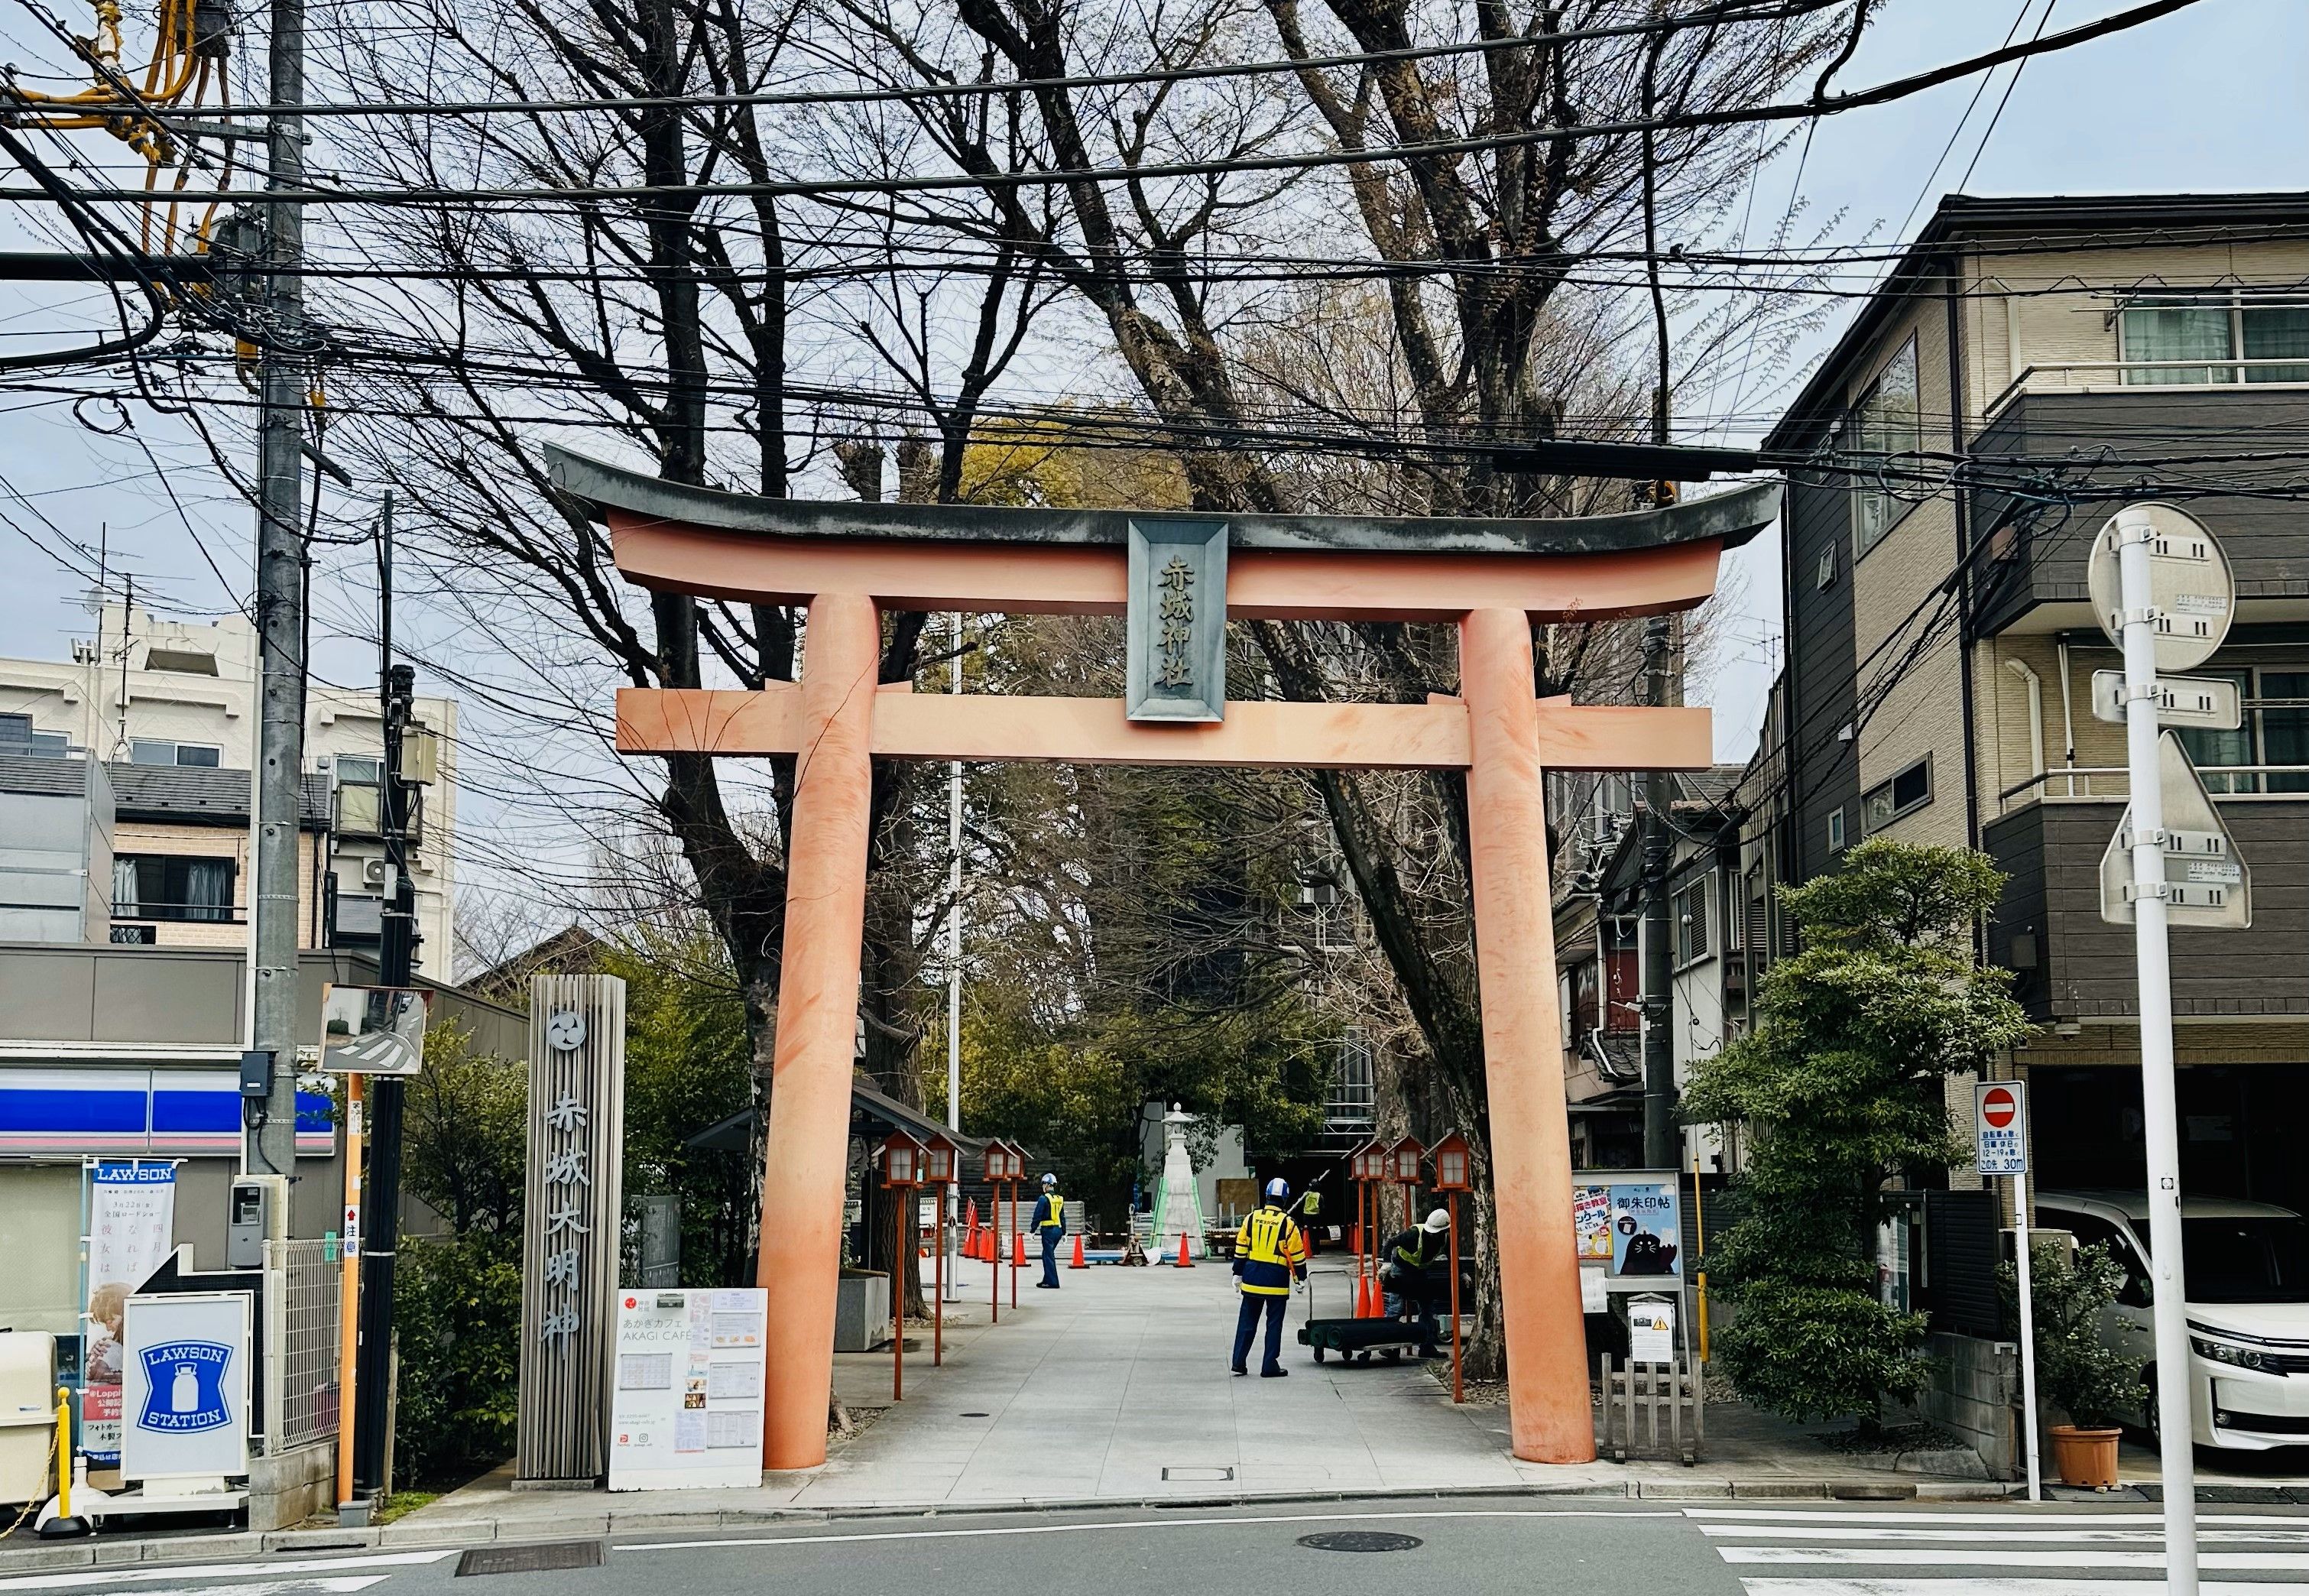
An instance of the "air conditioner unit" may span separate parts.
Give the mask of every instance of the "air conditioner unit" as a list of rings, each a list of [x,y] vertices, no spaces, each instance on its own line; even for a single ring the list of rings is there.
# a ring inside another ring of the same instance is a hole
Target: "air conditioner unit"
[[[362,867],[363,880],[366,884],[381,887],[386,880],[387,862],[381,858],[364,861]]]

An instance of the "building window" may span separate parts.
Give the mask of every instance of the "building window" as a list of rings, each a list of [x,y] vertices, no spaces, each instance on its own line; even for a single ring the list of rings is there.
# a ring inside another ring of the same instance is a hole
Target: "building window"
[[[374,757],[339,755],[336,760],[337,783],[334,827],[340,834],[374,837],[382,834],[383,809],[382,796],[383,760]]]
[[[1822,547],[1817,564],[1815,579],[1817,591],[1825,591],[1834,585],[1838,574],[1837,543],[1830,542]]]
[[[1912,335],[1891,358],[1854,408],[1850,419],[1851,436],[1846,447],[1846,463],[1859,465],[1862,474],[1854,477],[1853,508],[1855,558],[1865,554],[1886,534],[1905,508],[1905,502],[1867,474],[1869,467],[1899,455],[1918,452],[1923,445],[1916,341]]]
[[[221,766],[221,748],[214,745],[180,742],[168,740],[132,739],[130,745],[130,762],[134,765],[215,768]]]
[[[1864,828],[1866,834],[1872,834],[1909,813],[1928,804],[1933,798],[1930,759],[1920,759],[1870,790],[1863,799]]]
[[[228,923],[233,920],[237,863],[229,858],[122,854],[114,858],[114,917],[123,919]]]
[[[2230,294],[2145,298],[2128,302],[2119,318],[2123,383],[2130,386],[2155,386],[2309,382],[2309,302],[2261,299],[2239,291]]]
[[[1839,806],[1828,813],[1826,823],[1827,846],[1831,854],[1840,852],[1846,847],[1846,814],[1843,807]]]
[[[65,733],[39,732],[34,729],[30,716],[23,714],[0,715],[0,756],[33,757],[61,759],[66,756],[69,741]]]
[[[1708,880],[1704,875],[1672,896],[1670,912],[1674,924],[1678,965],[1688,964],[1709,955],[1708,899]]]
[[[2309,793],[2309,669],[2292,666],[2277,669],[2197,670],[2193,674],[2225,679],[2236,683],[2247,710],[2240,725],[2232,731],[2176,727],[2176,732],[2210,794]],[[2256,765],[2298,768],[2264,772],[2226,770],[2221,768]]]

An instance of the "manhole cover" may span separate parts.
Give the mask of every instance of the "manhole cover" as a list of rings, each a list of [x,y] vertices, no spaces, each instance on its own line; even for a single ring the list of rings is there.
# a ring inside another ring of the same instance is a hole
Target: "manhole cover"
[[[601,1543],[594,1540],[489,1546],[468,1549],[461,1555],[455,1572],[457,1577],[571,1570],[601,1566],[603,1560]]]
[[[1420,1538],[1394,1532],[1370,1531],[1341,1531],[1313,1533],[1299,1538],[1297,1544],[1313,1549],[1359,1553],[1398,1551],[1416,1548],[1424,1544]]]

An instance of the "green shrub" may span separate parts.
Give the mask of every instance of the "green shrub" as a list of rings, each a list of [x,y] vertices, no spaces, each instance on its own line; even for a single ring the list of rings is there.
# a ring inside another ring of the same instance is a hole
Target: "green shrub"
[[[394,1469],[398,1484],[439,1488],[460,1483],[511,1455],[515,1446],[522,1286],[517,1236],[478,1231],[463,1238],[403,1238],[399,1250],[393,1288],[400,1350]]]
[[[2057,1245],[2049,1242],[2031,1246],[2031,1298],[2039,1397],[2082,1426],[2114,1425],[2122,1415],[2140,1410],[2149,1393],[2140,1376],[2144,1360],[2127,1357],[2106,1346],[2099,1336],[2102,1319],[2123,1283],[2124,1271],[2103,1245],[2076,1247],[2072,1262]],[[2017,1324],[2018,1272],[2008,1263],[1998,1271],[2009,1322]]]

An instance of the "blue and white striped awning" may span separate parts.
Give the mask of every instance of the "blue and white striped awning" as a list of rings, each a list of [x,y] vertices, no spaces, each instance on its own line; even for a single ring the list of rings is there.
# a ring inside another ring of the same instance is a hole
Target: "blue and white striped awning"
[[[0,1153],[65,1155],[231,1154],[242,1146],[242,1108],[237,1069],[104,1065],[48,1067],[0,1065]],[[333,1106],[326,1094],[298,1090],[297,1146],[299,1154],[325,1156],[334,1149]]]

